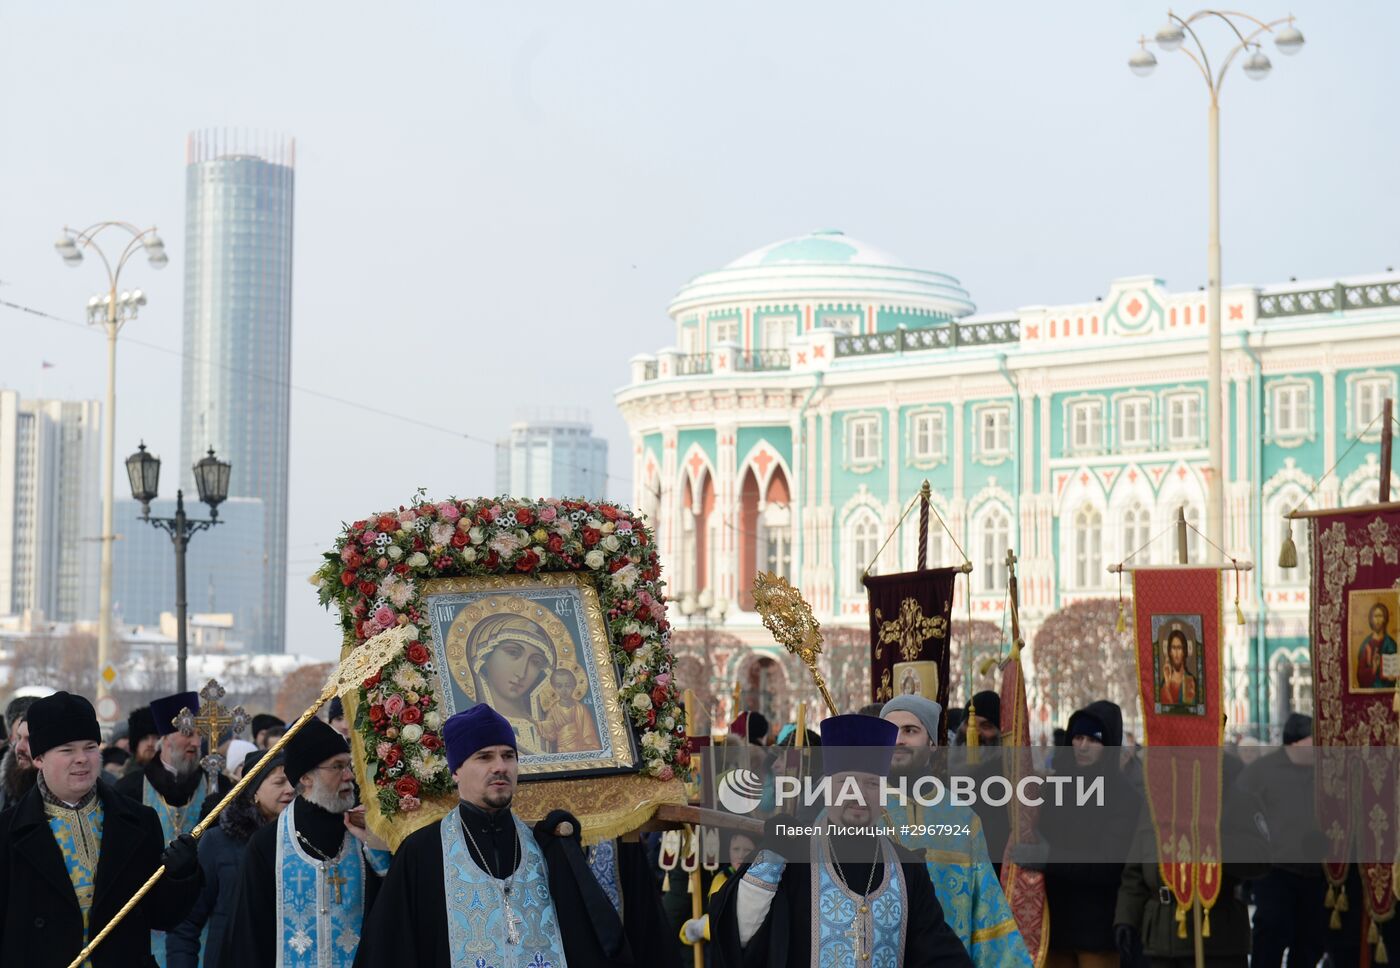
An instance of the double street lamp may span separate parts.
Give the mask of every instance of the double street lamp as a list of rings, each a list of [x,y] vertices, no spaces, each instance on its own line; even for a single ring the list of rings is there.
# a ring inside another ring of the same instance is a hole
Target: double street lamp
[[[216,458],[212,448],[192,468],[199,499],[210,508],[210,519],[192,519],[185,514],[182,489],[177,489],[176,509],[173,518],[151,517],[149,503],[157,497],[161,460],[149,453],[143,441],[138,450],[125,461],[133,498],[143,504],[142,520],[168,533],[176,551],[177,692],[187,692],[187,656],[186,551],[189,539],[196,533],[219,524],[216,508],[227,498],[232,464]]]
[[[1270,33],[1280,54],[1295,55],[1304,45],[1304,36],[1294,25],[1292,16],[1267,23],[1247,14],[1206,9],[1184,18],[1169,12],[1167,22],[1155,33],[1154,42],[1164,52],[1180,51],[1197,66],[1207,86],[1210,98],[1209,117],[1208,199],[1209,213],[1208,271],[1208,373],[1207,426],[1209,450],[1207,536],[1217,547],[1225,548],[1224,526],[1223,435],[1221,328],[1221,269],[1219,179],[1219,94],[1230,65],[1243,53],[1242,71],[1252,80],[1264,80],[1273,68],[1258,39]],[[1217,70],[1195,28],[1211,18],[1227,24],[1236,41],[1224,54]],[[1144,36],[1128,63],[1134,75],[1148,77],[1158,64]]]
[[[106,399],[103,414],[103,495],[100,569],[97,694],[99,699],[107,695],[109,688],[107,673],[112,635],[112,573],[113,561],[115,388],[117,335],[124,324],[135,317],[147,300],[141,290],[119,291],[121,272],[133,256],[143,252],[154,269],[164,268],[170,262],[163,243],[154,228],[141,229],[129,223],[105,220],[78,231],[65,227],[54,248],[71,269],[83,264],[85,248],[96,254],[106,270],[109,284],[107,292],[88,300],[87,311],[89,325],[104,325],[108,339]],[[129,237],[113,262],[97,242],[97,237],[110,228]]]

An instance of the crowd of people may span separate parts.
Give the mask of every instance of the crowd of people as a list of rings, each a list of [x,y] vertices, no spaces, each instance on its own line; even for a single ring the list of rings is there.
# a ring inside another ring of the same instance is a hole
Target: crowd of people
[[[1116,703],[1097,701],[1074,713],[1033,766],[1042,773],[1103,780],[1105,807],[1042,805],[1031,836],[1015,837],[1011,805],[877,804],[880,780],[970,775],[978,782],[1002,769],[999,698],[985,691],[948,715],[930,699],[908,695],[828,719],[799,738],[794,723],[776,729],[757,711],[741,714],[718,744],[720,769],[750,769],[762,778],[763,833],[726,831],[716,869],[702,871],[703,912],[695,917],[689,877],[666,878],[658,834],[643,832],[584,848],[580,824],[565,802],[531,828],[511,812],[518,775],[516,739],[509,722],[482,703],[443,724],[444,753],[458,791],[459,808],[407,837],[394,853],[366,825],[339,700],[272,753],[287,724],[270,714],[253,717],[246,737],[223,736],[213,751],[177,723],[181,709],[199,710],[193,692],[157,698],[104,738],[89,700],[63,692],[8,704],[0,778],[0,964],[66,966],[162,864],[165,874],[89,957],[87,965],[176,968],[278,966],[690,965],[696,943],[715,967],[803,965],[1017,966],[1033,963],[1001,886],[1002,861],[1045,874],[1049,966],[1183,966],[1194,963],[1195,927],[1183,923],[1160,874],[1139,756]],[[1312,813],[1311,719],[1294,713],[1284,726],[1283,745],[1245,762],[1225,755],[1223,819],[1264,843],[1255,863],[1226,861],[1223,888],[1201,939],[1211,966],[1357,964],[1365,938],[1355,912],[1331,931],[1320,866],[1271,860],[1267,843],[1296,843],[1318,835]],[[856,784],[866,802],[829,804],[820,815],[778,802],[774,778],[796,770]],[[196,840],[190,833],[249,771],[257,774]],[[870,832],[875,825],[903,832],[892,838]],[[814,818],[841,825],[822,833]]]

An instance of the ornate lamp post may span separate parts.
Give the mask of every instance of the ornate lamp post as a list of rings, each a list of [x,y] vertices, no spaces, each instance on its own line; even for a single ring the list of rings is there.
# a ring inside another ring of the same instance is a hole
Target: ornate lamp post
[[[212,448],[192,468],[200,500],[210,508],[210,518],[206,520],[187,518],[183,502],[183,491],[178,489],[175,516],[170,518],[151,517],[149,503],[157,497],[161,460],[148,452],[143,441],[138,450],[127,459],[126,465],[133,498],[141,503],[143,508],[142,520],[168,533],[175,548],[176,564],[177,673],[177,691],[183,692],[187,690],[186,554],[187,544],[192,535],[220,523],[217,518],[217,506],[227,498],[231,469],[230,463],[218,460]]]
[[[715,596],[711,590],[706,588],[697,595],[691,592],[684,593],[678,607],[691,627],[698,625],[703,629],[702,648],[707,663],[712,657],[712,632],[714,628],[723,625],[729,608],[729,601],[722,596]],[[716,731],[713,723],[711,723],[711,735]],[[731,718],[738,712],[734,709],[730,714]]]
[[[65,227],[54,248],[69,267],[75,268],[82,264],[84,248],[97,254],[107,272],[109,287],[105,295],[91,297],[87,305],[88,323],[106,328],[108,355],[108,368],[105,405],[103,412],[103,501],[100,567],[97,694],[99,699],[108,694],[109,684],[105,673],[108,666],[112,633],[112,573],[113,561],[115,385],[117,336],[124,323],[134,318],[147,299],[141,290],[118,292],[122,270],[133,256],[144,251],[152,268],[161,269],[169,262],[164,246],[154,227],[143,229],[122,221],[107,221],[94,224],[80,231]],[[115,229],[130,236],[113,262],[96,242],[97,237],[107,229]]]
[[[1206,9],[1184,18],[1169,12],[1167,22],[1155,33],[1154,42],[1165,52],[1182,51],[1199,69],[1209,91],[1208,205],[1209,209],[1208,276],[1208,362],[1207,425],[1209,450],[1207,535],[1214,544],[1225,548],[1224,527],[1222,370],[1221,343],[1221,268],[1219,182],[1219,93],[1229,68],[1239,55],[1245,54],[1241,69],[1251,80],[1263,80],[1273,68],[1258,39],[1264,34],[1272,34],[1276,48],[1285,55],[1296,54],[1304,44],[1304,36],[1294,25],[1292,16],[1267,23],[1247,14]],[[1194,27],[1211,17],[1226,23],[1237,41],[1224,55],[1217,70]],[[1141,37],[1139,50],[1127,62],[1133,73],[1143,78],[1151,74],[1158,61],[1148,48],[1146,37]]]

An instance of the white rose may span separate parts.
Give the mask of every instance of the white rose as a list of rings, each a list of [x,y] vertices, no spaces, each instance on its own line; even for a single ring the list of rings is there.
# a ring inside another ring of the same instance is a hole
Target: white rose
[[[429,561],[426,555],[422,552],[415,552],[408,558],[407,563],[411,568],[422,568],[427,566]]]
[[[476,562],[477,555],[476,550],[472,548],[466,548],[462,550],[463,560],[468,563]]]
[[[661,719],[660,724],[663,729],[668,730],[674,729],[675,725],[674,717],[670,716],[666,716]]]
[[[423,722],[426,727],[430,729],[436,729],[440,727],[442,722],[442,717],[440,711],[434,710],[425,714]]]
[[[603,548],[609,552],[617,552],[621,546],[620,540],[614,535],[607,535],[601,542]]]
[[[652,702],[650,696],[644,691],[636,694],[633,698],[631,703],[634,708],[639,711],[644,711],[649,710],[652,706]]]
[[[388,549],[387,553],[389,558],[393,560],[399,560],[403,555],[403,551],[398,545],[391,545]]]
[[[473,526],[468,533],[470,539],[473,544],[480,544],[484,541],[485,535],[484,529],[479,526]]]
[[[603,567],[605,559],[603,552],[597,548],[587,553],[584,560],[585,564],[588,568],[596,570]]]
[[[604,535],[612,535],[616,530],[616,524],[610,521],[605,523],[600,530]]]
[[[418,724],[409,724],[402,727],[400,732],[400,736],[403,741],[412,743],[417,741],[422,738],[423,728]]]
[[[596,518],[590,518],[585,521],[585,526],[601,532],[603,528],[603,522]]]

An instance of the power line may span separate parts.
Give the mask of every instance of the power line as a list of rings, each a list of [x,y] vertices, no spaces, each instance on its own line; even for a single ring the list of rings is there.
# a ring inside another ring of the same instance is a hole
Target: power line
[[[400,422],[467,441],[495,448],[496,442],[479,436],[326,392],[235,366],[219,360],[212,360],[127,335],[122,341],[160,353],[197,363],[220,367],[230,373],[242,375],[275,386]],[[78,328],[89,333],[97,332],[89,325],[32,307],[0,299],[0,306],[9,309]],[[612,475],[605,465],[602,471],[605,481],[631,486],[630,478]],[[559,466],[585,471],[594,469],[568,461],[558,460]]]

